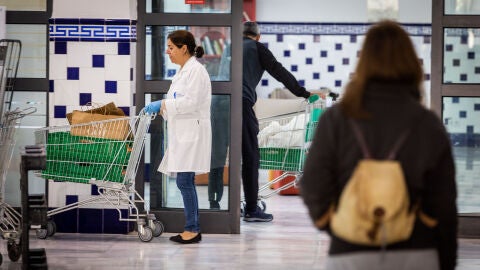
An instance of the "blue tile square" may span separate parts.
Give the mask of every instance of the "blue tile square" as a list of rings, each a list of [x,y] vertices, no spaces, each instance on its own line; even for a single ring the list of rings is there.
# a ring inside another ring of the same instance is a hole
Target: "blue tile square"
[[[105,81],[105,93],[117,93],[117,81]]]
[[[54,80],[49,80],[49,92],[54,92]]]
[[[66,199],[65,203],[66,205],[71,204],[78,202],[78,195],[66,195],[66,196],[65,200]]]
[[[320,73],[316,72],[314,73],[313,74],[313,79],[320,79]]]
[[[321,40],[321,35],[317,34],[314,34],[313,37],[313,42],[315,43],[319,43]]]
[[[121,109],[122,109],[124,113],[126,116],[130,116],[130,107],[120,106],[117,107]]]
[[[474,131],[474,126],[470,125],[469,124],[466,128],[467,135],[468,134],[472,134]]]
[[[342,44],[340,43],[336,43],[335,46],[335,50],[342,50]]]
[[[144,173],[144,179],[143,177],[144,182],[150,182],[150,177],[151,173]],[[149,163],[144,163],[144,171],[146,172],[150,172],[151,164]]]
[[[467,112],[465,111],[459,111],[459,118],[466,118],[467,116]]]
[[[350,43],[356,43],[357,41],[357,36],[355,35],[350,35]]]
[[[306,46],[305,47],[305,43],[299,43],[298,45],[298,49],[301,50],[305,50]]]
[[[480,74],[480,67],[475,67],[475,74]]]
[[[306,63],[307,65],[311,65],[313,63],[313,59],[311,58],[306,58]]]
[[[453,45],[451,44],[446,44],[445,46],[445,50],[448,51],[453,51]]]
[[[324,58],[328,56],[328,52],[326,51],[320,51],[320,57]]]
[[[57,54],[67,54],[67,42],[54,42],[54,53]]]
[[[345,65],[349,65],[349,58],[343,58],[342,60],[342,64]]]
[[[268,79],[262,79],[261,82],[261,86],[268,86],[269,82],[268,84]]]
[[[103,233],[103,209],[95,209],[81,208],[77,210],[79,210],[78,219],[79,229],[79,233]]]
[[[423,39],[423,43],[426,44],[430,44],[431,42],[431,36],[424,36]]]
[[[460,43],[463,44],[467,44],[468,42],[468,36],[466,35],[462,35],[460,38]]]
[[[298,71],[298,66],[296,65],[291,65],[291,68],[290,68],[292,72],[294,72]]]
[[[52,217],[52,219],[55,223],[57,232],[72,233],[78,233],[78,208],[74,209],[72,209],[67,211],[56,214]]]
[[[80,106],[85,105],[86,105],[92,102],[92,94],[90,93],[80,93],[79,100]]]
[[[453,59],[452,61],[452,65],[455,66],[460,66],[460,59]]]
[[[67,80],[79,80],[79,68],[77,67],[67,67]]]
[[[468,80],[468,78],[467,74],[460,74],[460,81],[463,81],[464,82]]]
[[[91,194],[89,195],[99,195],[98,188],[98,186],[94,184],[92,184],[91,187]]]
[[[277,34],[276,37],[276,41],[279,42],[283,42],[283,34]]]
[[[56,105],[54,107],[54,118],[65,118],[66,116],[66,106]]]
[[[284,54],[283,52],[284,57],[290,57],[291,55],[291,54],[290,50],[284,50]]]
[[[105,56],[103,55],[92,55],[92,67],[97,67],[101,68],[105,67]]]
[[[340,80],[335,80],[335,87],[341,87],[342,85],[342,81]]]
[[[118,42],[118,55],[130,55],[130,43],[128,42]]]
[[[129,225],[135,223],[133,222],[123,221],[119,221],[119,214],[117,210],[115,209],[104,209],[103,212],[103,224],[104,226],[103,233],[108,234],[126,234],[132,231],[133,231],[133,227]],[[126,209],[120,209],[123,218],[127,217],[128,215],[128,210]]]
[[[335,69],[333,65],[329,65],[328,68],[328,72],[334,72]]]
[[[298,80],[299,85],[303,87],[305,86],[305,80]]]
[[[134,69],[132,68],[130,68],[130,81],[133,81],[134,75]]]
[[[470,59],[475,59],[475,52],[468,52],[467,56],[469,60]]]
[[[460,99],[459,97],[452,97],[452,103],[459,103]]]
[[[430,81],[431,77],[431,75],[427,73],[424,75],[424,80],[426,81]]]
[[[474,103],[474,111],[480,111],[480,103],[476,103],[475,105]]]

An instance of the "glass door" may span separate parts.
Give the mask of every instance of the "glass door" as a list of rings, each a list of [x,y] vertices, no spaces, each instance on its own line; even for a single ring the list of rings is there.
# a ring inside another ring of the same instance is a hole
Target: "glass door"
[[[480,237],[480,184],[480,81],[480,21],[480,1],[460,0],[445,0],[443,1],[433,1],[432,32],[432,107],[442,118],[451,139],[455,161],[458,198],[457,202],[459,214],[459,226],[460,236],[471,237]]]
[[[237,117],[241,112],[241,65],[231,63],[241,63],[241,30],[242,2],[226,0],[185,1],[169,0],[147,0],[138,2],[137,46],[136,97],[137,112],[151,101],[164,99],[173,77],[178,71],[179,67],[171,62],[166,53],[167,34],[175,30],[182,29],[190,31],[196,39],[196,44],[204,47],[205,55],[198,60],[206,67],[212,82],[212,100],[211,111],[212,133],[212,156],[210,173],[196,176],[195,181],[199,202],[201,230],[206,233],[240,233],[240,173],[240,162],[241,120]],[[158,117],[152,122],[145,146],[144,165],[140,167],[137,182],[137,190],[142,190],[150,210],[164,225],[167,232],[182,232],[184,223],[182,196],[176,185],[175,175],[167,176],[157,171],[163,157],[167,141],[166,124],[162,117]]]

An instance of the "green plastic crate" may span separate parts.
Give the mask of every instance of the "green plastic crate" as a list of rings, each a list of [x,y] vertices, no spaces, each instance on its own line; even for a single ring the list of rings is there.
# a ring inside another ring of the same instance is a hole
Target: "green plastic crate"
[[[47,168],[41,172],[44,178],[59,181],[63,181],[84,183],[88,183],[90,178],[102,179],[113,182],[122,182],[124,177],[124,173],[128,163],[133,142],[80,136],[73,136],[68,132],[51,132],[48,136],[46,151],[47,157]]]
[[[268,147],[264,148],[260,148],[260,169],[274,170],[293,171],[300,171],[303,165],[304,154],[302,152],[303,150],[299,148],[283,148]]]

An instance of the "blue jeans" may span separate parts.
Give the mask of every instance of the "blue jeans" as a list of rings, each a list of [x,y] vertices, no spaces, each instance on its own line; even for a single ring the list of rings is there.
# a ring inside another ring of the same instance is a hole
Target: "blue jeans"
[[[183,200],[184,206],[184,212],[186,223],[184,229],[185,231],[196,232],[200,232],[199,217],[198,203],[198,199],[195,185],[194,181],[195,177],[195,172],[178,172],[177,175],[176,182],[177,186],[181,192]]]

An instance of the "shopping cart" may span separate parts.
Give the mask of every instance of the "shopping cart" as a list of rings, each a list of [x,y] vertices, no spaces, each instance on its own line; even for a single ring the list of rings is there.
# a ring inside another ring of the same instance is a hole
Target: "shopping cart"
[[[7,203],[5,201],[5,184],[8,171],[14,151],[15,141],[15,134],[16,128],[20,123],[21,119],[27,115],[37,112],[35,108],[29,108],[22,110],[17,108],[16,110],[4,112],[0,125],[0,205],[0,231],[2,238],[7,240],[7,247],[8,255],[11,261],[17,261],[21,254],[21,249],[19,244],[19,240],[21,235],[21,214],[19,213]],[[2,261],[2,256],[0,253],[0,265]]]
[[[3,123],[4,112],[11,110],[13,95],[14,91],[13,91],[17,75],[18,68],[20,57],[22,45],[20,40],[5,39],[1,39],[0,42],[0,123]]]
[[[314,95],[305,101],[296,112],[259,119],[259,132],[258,136],[260,156],[260,170],[279,170],[284,172],[259,188],[258,199],[259,206],[265,211],[266,209],[266,204],[264,200],[289,188],[296,186],[302,174],[303,164],[311,142],[320,114],[325,108],[325,101]],[[245,204],[245,199],[241,198],[241,215],[243,215]],[[287,178],[291,179],[293,176],[293,181],[283,181]]]
[[[97,185],[99,195],[94,195],[84,200],[47,211],[48,217],[76,208],[91,204],[103,204],[112,207],[118,211],[120,221],[136,221],[139,238],[144,242],[150,241],[163,233],[164,227],[162,223],[156,219],[154,214],[149,214],[148,209],[144,215],[140,213],[137,204],[144,204],[145,202],[141,195],[135,190],[135,178],[145,141],[145,136],[154,116],[146,115],[142,110],[138,116],[117,118],[80,124],[43,128],[35,131],[36,143],[45,145],[47,158],[46,169],[37,173],[40,177],[60,182],[71,182]],[[53,235],[56,230],[56,224],[50,219],[45,228],[37,228],[37,237],[43,239]],[[128,209],[128,215],[123,213],[120,209]]]

